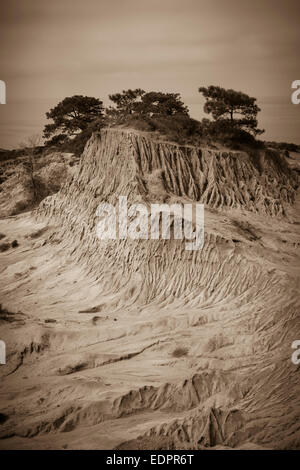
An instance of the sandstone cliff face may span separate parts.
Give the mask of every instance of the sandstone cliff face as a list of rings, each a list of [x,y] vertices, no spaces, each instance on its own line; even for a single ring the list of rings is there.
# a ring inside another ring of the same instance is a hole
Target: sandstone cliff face
[[[246,153],[204,150],[165,143],[155,143],[143,136],[130,131],[109,129],[93,136],[87,144],[78,174],[68,181],[57,195],[44,200],[39,209],[39,216],[59,224],[59,233],[55,235],[79,262],[83,262],[99,280],[99,284],[105,294],[114,293],[113,305],[125,305],[170,302],[174,300],[196,304],[242,293],[252,286],[253,290],[263,286],[268,290],[274,283],[272,276],[268,276],[258,260],[263,248],[258,241],[260,235],[251,229],[246,216],[240,217],[239,208],[246,214],[248,210],[270,218],[282,217],[288,207],[294,202],[297,184],[296,176],[284,165],[280,166],[268,154],[259,156],[262,170],[258,170]],[[140,202],[145,204],[165,202],[169,203],[198,201],[206,205],[205,239],[204,248],[199,252],[187,252],[182,240],[116,240],[100,241],[96,236],[96,209],[101,202],[108,202],[116,206],[119,196],[127,196],[129,204]],[[231,221],[213,214],[226,213],[230,208],[235,215]],[[258,258],[257,262],[249,262],[249,256]],[[239,246],[242,240],[247,246],[247,250]]]
[[[147,136],[126,130],[107,129],[93,136],[87,145],[79,168],[58,193],[42,201],[37,213],[38,220],[50,227],[41,245],[36,270],[17,282],[12,267],[5,277],[7,285],[14,283],[15,291],[8,287],[4,297],[13,305],[17,304],[15,289],[30,313],[35,312],[39,320],[50,313],[57,323],[31,333],[30,345],[17,344],[19,362],[7,381],[11,393],[30,356],[36,359],[30,373],[47,384],[46,400],[39,403],[40,416],[31,411],[33,397],[39,397],[33,386],[16,407],[16,418],[3,426],[0,436],[38,436],[39,442],[55,446],[58,441],[57,433],[63,432],[70,448],[78,446],[93,448],[182,448],[193,449],[220,446],[234,447],[300,448],[299,368],[291,362],[291,343],[300,337],[299,300],[299,201],[297,175],[282,162],[279,156],[268,151],[252,157],[242,152],[217,151],[153,142]],[[187,251],[183,240],[99,240],[96,235],[97,207],[102,201],[117,205],[119,196],[127,196],[129,204],[201,202],[205,204],[205,239],[200,251]],[[39,351],[43,351],[43,367],[37,357]],[[173,354],[177,346],[183,351],[182,356]],[[8,396],[6,412],[9,416],[11,406]],[[28,286],[34,293],[28,296]]]
[[[138,197],[150,200],[157,201],[173,196],[185,197],[213,208],[226,208],[233,207],[269,215],[284,214],[285,207],[294,202],[297,181],[295,175],[279,155],[274,150],[260,151],[252,157],[244,152],[223,151],[183,146],[161,142],[153,142],[143,135],[125,130],[106,129],[99,134],[94,134],[85,149],[78,175],[68,182],[60,193],[61,199],[55,198],[44,203],[41,210],[51,215],[60,209],[71,208],[73,199],[86,204],[78,211],[94,212],[95,207],[103,200],[115,203],[119,195],[127,195],[131,201]]]

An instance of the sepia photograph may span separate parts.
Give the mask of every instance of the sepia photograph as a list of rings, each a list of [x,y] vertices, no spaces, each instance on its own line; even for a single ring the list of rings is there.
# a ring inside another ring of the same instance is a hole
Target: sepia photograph
[[[202,456],[252,454],[300,451],[300,2],[294,0],[0,0],[0,461],[12,451],[62,451],[99,451],[99,465],[124,465],[131,468],[161,465],[203,465]]]

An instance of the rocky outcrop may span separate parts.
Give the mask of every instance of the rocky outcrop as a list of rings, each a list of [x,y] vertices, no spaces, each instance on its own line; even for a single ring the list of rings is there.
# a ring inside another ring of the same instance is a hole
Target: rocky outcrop
[[[192,305],[204,305],[208,301],[239,295],[252,289],[269,289],[276,284],[274,277],[266,275],[266,270],[258,263],[249,262],[247,257],[236,245],[246,240],[256,257],[262,248],[259,243],[252,244],[259,238],[250,230],[247,221],[230,221],[227,230],[215,230],[210,222],[210,216],[214,210],[223,211],[240,208],[270,217],[282,216],[295,197],[296,177],[286,166],[268,154],[261,158],[261,173],[254,164],[253,158],[244,153],[182,147],[173,144],[153,142],[143,135],[131,131],[107,129],[100,134],[94,134],[86,146],[78,173],[68,180],[60,192],[41,203],[38,213],[39,220],[49,220],[58,224],[58,230],[54,237],[81,262],[98,278],[103,294],[110,296],[110,308],[136,304],[143,305],[153,303],[160,305],[180,299]],[[182,240],[111,240],[99,241],[96,235],[97,214],[96,210],[101,201],[117,205],[118,197],[126,195],[129,203],[140,202],[147,204],[158,202],[183,202],[200,201],[207,207],[205,223],[205,242],[202,251],[186,251]]]
[[[298,185],[296,175],[290,170],[283,157],[274,150],[257,151],[251,155],[244,152],[204,149],[187,146],[181,146],[164,142],[153,142],[144,135],[125,130],[106,129],[99,134],[94,134],[87,144],[82,159],[78,174],[68,181],[60,193],[60,197],[49,199],[42,204],[40,211],[49,216],[71,209],[73,201],[77,201],[77,215],[84,211],[88,216],[93,215],[99,202],[104,201],[115,203],[119,195],[127,195],[130,201],[140,198],[156,202],[173,197],[183,197],[206,204],[212,208],[221,208],[238,207],[263,214],[272,215],[284,214],[286,206],[294,202],[295,192]]]

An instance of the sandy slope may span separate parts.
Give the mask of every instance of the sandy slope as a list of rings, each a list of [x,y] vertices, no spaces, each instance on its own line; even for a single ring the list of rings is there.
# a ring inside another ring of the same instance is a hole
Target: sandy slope
[[[150,142],[146,137],[124,132],[108,131],[91,139],[77,177],[71,179],[57,196],[46,199],[40,208],[38,221],[30,213],[0,221],[0,230],[9,240],[18,239],[20,246],[1,254],[1,301],[11,321],[0,321],[0,338],[6,341],[8,352],[7,365],[0,367],[0,448],[186,448],[229,447],[300,448],[300,419],[299,367],[291,363],[291,342],[300,338],[299,300],[299,249],[300,201],[296,191],[296,175],[271,163],[266,155],[260,156],[260,164],[268,169],[260,172],[246,154],[203,151]],[[185,252],[182,241],[126,241],[100,243],[95,234],[95,209],[101,200],[115,201],[119,194],[128,195],[129,201],[160,202],[199,200],[205,203],[205,244],[201,252]],[[187,348],[186,355],[176,358],[172,354],[177,347]]]

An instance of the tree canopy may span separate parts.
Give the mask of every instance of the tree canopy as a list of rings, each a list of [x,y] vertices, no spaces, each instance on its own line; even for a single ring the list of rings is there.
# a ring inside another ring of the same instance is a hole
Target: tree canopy
[[[214,118],[197,120],[190,117],[188,107],[183,103],[180,93],[171,93],[159,91],[146,91],[140,88],[124,90],[108,96],[113,104],[105,109],[101,100],[93,97],[78,95],[65,98],[46,114],[47,118],[53,121],[45,125],[44,132],[47,147],[56,146],[79,155],[83,150],[86,143],[94,131],[98,131],[105,126],[125,126],[143,131],[160,133],[165,139],[183,144],[197,145],[218,142],[235,148],[243,146],[254,147],[261,145],[260,141],[255,137],[265,131],[258,129],[257,115],[260,110],[256,103],[256,99],[242,92],[215,86],[198,88],[206,100],[203,110]]]
[[[128,89],[130,90],[124,90],[120,93],[109,95],[109,98],[116,106],[115,110],[120,114],[126,115],[134,113],[135,106],[138,101],[145,93],[145,91],[139,88],[134,90]],[[112,108],[109,109],[112,110]]]
[[[184,104],[181,98],[179,93],[170,93],[156,92],[152,91],[152,92],[145,93],[142,97],[140,102],[136,106],[136,110],[142,115],[148,115],[149,117],[172,116],[179,114],[184,115],[188,115],[188,108]]]
[[[158,117],[173,116],[177,114],[188,115],[188,109],[182,101],[179,93],[147,92],[141,89],[129,90],[125,90],[121,93],[117,93],[113,95],[109,95],[110,100],[117,106],[114,108],[109,108],[108,115],[115,117],[125,118],[131,115],[138,117]]]
[[[104,110],[102,101],[97,98],[79,95],[75,95],[71,97],[67,97],[59,103],[46,114],[47,119],[52,119],[54,123],[46,124],[44,131],[44,137],[48,139],[52,136],[59,136],[58,139],[62,140],[66,137],[71,136],[75,136],[82,132],[87,130],[90,124],[96,120],[102,119]]]
[[[256,103],[256,98],[251,97],[244,93],[230,89],[225,89],[218,86],[211,86],[207,87],[200,87],[199,91],[206,98],[206,102],[204,106],[204,110],[206,113],[211,114],[215,121],[224,121],[224,124],[228,123],[233,127],[246,130],[256,136],[264,132],[264,131],[257,128],[258,123],[257,119],[257,115],[260,110]]]

